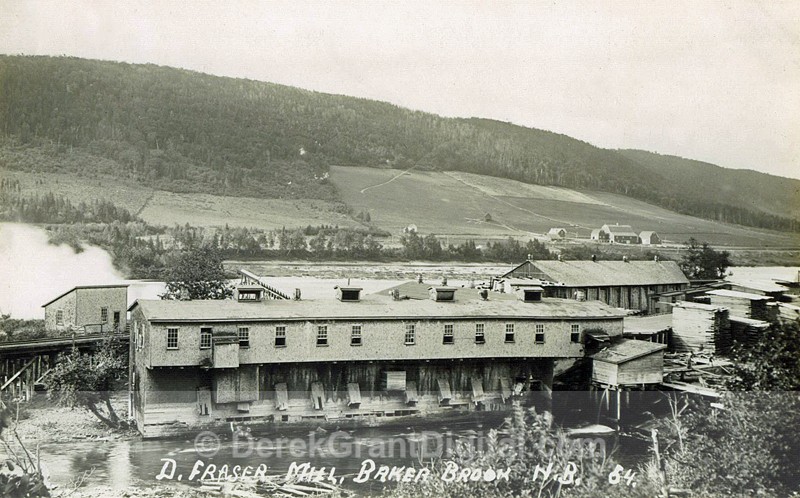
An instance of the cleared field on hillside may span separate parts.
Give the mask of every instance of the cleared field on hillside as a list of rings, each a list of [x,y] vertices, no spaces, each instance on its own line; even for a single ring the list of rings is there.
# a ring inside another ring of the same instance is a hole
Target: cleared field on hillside
[[[325,224],[352,227],[361,226],[348,216],[333,211],[334,205],[329,202],[318,200],[288,200],[217,196],[205,194],[180,194],[160,191],[156,191],[140,215],[144,220],[154,224],[167,225],[188,223],[199,226],[221,226],[225,225],[269,229],[292,228]]]
[[[533,186],[511,180],[448,172],[410,171],[406,173],[396,170],[349,167],[331,167],[331,177],[344,201],[356,211],[369,211],[373,223],[396,234],[410,224],[416,225],[420,232],[446,235],[483,237],[541,235],[553,227],[563,227],[573,236],[588,238],[591,230],[607,223],[629,224],[635,231],[654,230],[669,242],[682,243],[691,237],[714,244],[759,247],[794,247],[800,245],[800,240],[797,235],[719,223],[679,214],[619,195],[595,192],[580,192],[567,189]],[[492,221],[486,222],[484,218],[488,212]]]
[[[101,177],[79,177],[69,174],[42,174],[0,170],[0,177],[19,180],[23,191],[51,192],[68,198],[72,203],[89,202],[95,199],[105,199],[129,210],[151,224],[168,226],[187,223],[197,226],[223,226],[252,227],[272,230],[283,227],[292,228],[323,224],[343,226],[360,226],[357,222],[348,216],[334,211],[334,204],[326,201],[316,200],[291,200],[233,197],[204,194],[181,194],[155,190],[135,185],[118,185],[113,178]]]
[[[121,185],[113,178],[108,177],[86,176],[82,177],[72,174],[46,173],[32,173],[0,169],[0,177],[18,180],[23,191],[28,192],[36,191],[42,194],[49,192],[67,198],[74,204],[102,199],[110,201],[118,206],[126,209],[132,213],[136,213],[145,203],[152,193],[151,189],[145,187]]]

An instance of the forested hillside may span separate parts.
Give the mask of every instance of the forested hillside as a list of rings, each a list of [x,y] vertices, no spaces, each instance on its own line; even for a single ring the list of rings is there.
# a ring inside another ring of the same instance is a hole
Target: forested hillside
[[[770,193],[737,184],[726,196],[710,197],[707,191],[715,185],[689,189],[629,154],[601,149],[566,136],[484,119],[451,119],[370,100],[313,92],[263,82],[217,77],[171,68],[66,58],[0,56],[0,167],[33,171],[57,171],[88,175],[105,175],[166,190],[260,197],[338,199],[337,192],[327,179],[328,165],[455,170],[498,176],[539,184],[620,193],[682,212],[719,220],[785,230],[798,230],[797,213],[773,207]],[[759,181],[774,177],[758,173]],[[761,204],[770,206],[769,213],[761,209]]]
[[[700,199],[705,198],[709,203],[728,204],[733,203],[746,210],[761,211],[780,216],[800,217],[800,180],[784,178],[765,174],[750,170],[727,169],[709,163],[639,150],[622,150],[618,152],[656,174],[668,176],[674,185],[691,197]],[[703,217],[713,217],[715,212],[704,213]],[[735,221],[744,224],[751,224],[753,220]]]

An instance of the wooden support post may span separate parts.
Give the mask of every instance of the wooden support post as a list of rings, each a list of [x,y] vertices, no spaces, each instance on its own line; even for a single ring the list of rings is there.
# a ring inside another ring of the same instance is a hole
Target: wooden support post
[[[621,389],[622,389],[619,385],[617,388],[616,411],[616,418],[617,430],[619,430],[621,426]]]

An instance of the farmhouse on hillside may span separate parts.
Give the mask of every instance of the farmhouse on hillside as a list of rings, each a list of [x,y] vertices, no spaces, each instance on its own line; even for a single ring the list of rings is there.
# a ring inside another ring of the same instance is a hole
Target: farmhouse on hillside
[[[633,230],[630,225],[611,225],[605,224],[600,231],[608,234],[608,240],[610,243],[625,244],[639,244],[639,237]]]
[[[77,286],[58,296],[42,306],[45,310],[45,326],[47,330],[66,330],[80,328],[87,333],[114,332],[125,331],[126,323],[127,293],[128,285],[95,285],[93,286]]]
[[[601,242],[609,242],[609,234],[601,229],[594,229],[591,233],[590,239]]]
[[[670,312],[671,303],[682,299],[689,285],[689,281],[674,261],[573,261],[529,260],[514,268],[494,281],[493,288],[499,288],[501,282],[505,288],[505,279],[528,279],[531,285],[537,285],[543,287],[547,297],[598,300],[615,307],[642,311],[650,314]]]
[[[557,240],[566,238],[566,230],[563,228],[552,228],[548,231],[547,236],[552,240]]]

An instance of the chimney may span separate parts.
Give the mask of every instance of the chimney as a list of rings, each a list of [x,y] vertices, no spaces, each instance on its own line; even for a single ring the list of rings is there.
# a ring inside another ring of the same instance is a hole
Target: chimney
[[[396,289],[396,288],[391,291],[391,295],[394,301],[400,300],[400,293],[399,289]]]
[[[447,286],[448,282],[447,276],[445,275],[442,276],[441,285],[443,286]]]
[[[301,291],[299,288],[295,288],[294,296],[294,300],[301,300]]]

